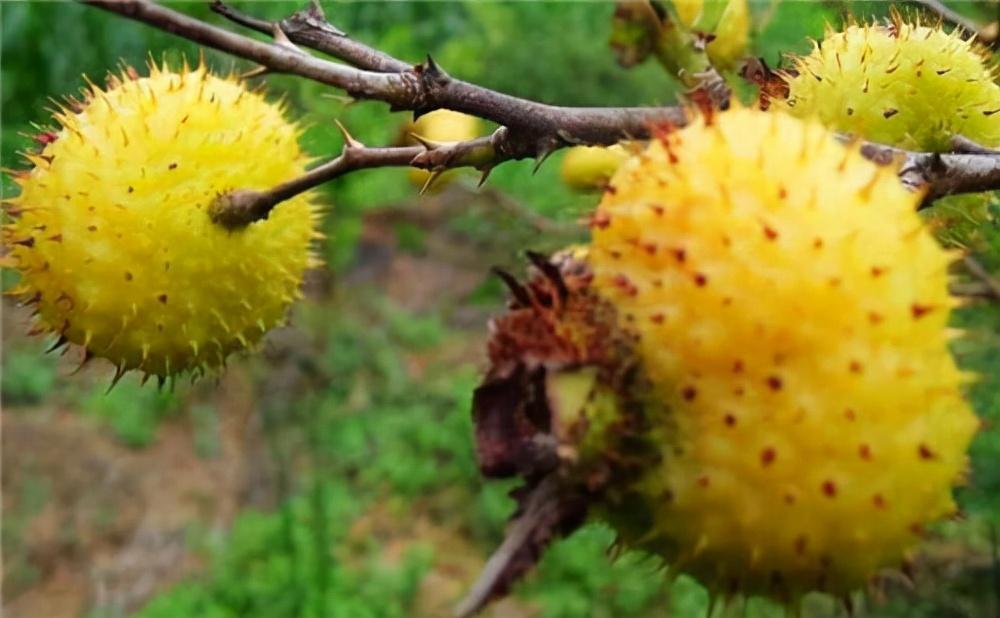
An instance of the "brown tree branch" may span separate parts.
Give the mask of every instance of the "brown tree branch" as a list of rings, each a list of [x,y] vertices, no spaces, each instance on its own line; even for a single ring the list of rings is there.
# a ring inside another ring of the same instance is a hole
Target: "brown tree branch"
[[[193,41],[263,65],[274,71],[295,74],[342,89],[355,98],[384,101],[396,110],[412,110],[418,115],[436,109],[445,108],[491,120],[509,129],[510,147],[499,149],[498,153],[508,158],[523,158],[543,155],[560,146],[579,143],[608,145],[629,137],[640,138],[648,136],[651,126],[665,123],[684,124],[684,110],[678,107],[578,108],[554,106],[507,95],[452,78],[429,58],[425,63],[409,67],[404,71],[386,73],[360,69],[314,57],[279,44],[268,44],[238,35],[145,0],[84,0],[84,2],[164,30]],[[332,34],[337,40],[350,41],[346,37]],[[331,33],[324,30],[327,40],[331,40]]]
[[[314,0],[308,8],[297,12],[277,24],[293,43],[327,54],[360,69],[388,73],[401,73],[411,69],[412,65],[352,39],[329,22],[318,3]],[[214,0],[211,6],[213,11],[240,25],[268,35],[272,33],[274,23],[245,14],[231,7],[220,0]]]
[[[269,70],[294,74],[345,90],[352,97],[384,101],[397,110],[411,110],[418,114],[442,107],[495,121],[502,126],[491,135],[466,142],[439,145],[427,144],[414,150],[386,148],[362,157],[365,151],[346,153],[302,178],[262,194],[243,195],[226,200],[235,213],[216,216],[234,226],[265,217],[277,200],[350,171],[385,165],[408,165],[434,170],[471,165],[487,174],[493,166],[507,160],[534,157],[542,159],[554,150],[572,144],[607,145],[625,138],[646,139],[655,125],[683,126],[688,121],[682,107],[618,108],[578,108],[554,106],[507,95],[450,77],[431,60],[414,67],[353,40],[328,23],[316,5],[277,24],[247,16],[217,2],[213,8],[234,22],[275,36],[275,43],[265,43],[221,29],[145,0],[83,0],[87,3],[139,21],[193,41],[258,63]],[[900,164],[900,176],[906,185],[925,192],[924,206],[944,195],[1000,189],[1000,154],[990,152],[932,153],[910,152],[878,144],[864,143],[861,153],[879,164]],[[292,43],[320,50],[349,64],[345,65],[308,55]]]

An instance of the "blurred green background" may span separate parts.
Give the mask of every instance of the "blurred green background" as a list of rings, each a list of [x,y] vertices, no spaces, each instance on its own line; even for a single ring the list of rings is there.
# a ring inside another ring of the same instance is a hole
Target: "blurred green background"
[[[273,333],[259,354],[238,359],[221,378],[161,391],[128,378],[106,395],[111,367],[90,367],[70,377],[78,358],[43,355],[48,342],[23,336],[28,315],[5,299],[3,309],[3,606],[12,617],[339,617],[446,616],[499,540],[513,506],[504,483],[483,483],[476,471],[471,443],[470,394],[483,367],[485,322],[503,304],[501,287],[487,272],[495,264],[521,273],[523,249],[553,250],[580,237],[575,222],[597,199],[570,193],[559,181],[558,154],[533,176],[530,161],[501,165],[481,192],[471,172],[438,193],[419,198],[404,169],[373,170],[350,175],[322,188],[329,210],[321,253],[327,266],[308,275],[305,300],[297,306],[288,326]],[[654,62],[627,71],[618,67],[607,45],[613,4],[605,2],[324,2],[330,20],[353,36],[403,58],[419,60],[429,51],[450,74],[507,92],[553,103],[584,105],[669,104],[678,88]],[[973,305],[958,317],[973,334],[955,349],[964,364],[986,375],[971,394],[986,426],[975,443],[973,485],[959,490],[965,518],[938,527],[918,558],[915,585],[889,577],[883,595],[857,598],[858,616],[988,616],[1000,613],[1000,576],[992,534],[1000,521],[1000,390],[1000,311]],[[77,92],[83,73],[98,81],[121,60],[141,68],[148,57],[196,58],[196,47],[134,23],[74,3],[2,3],[2,166],[21,167],[16,153],[30,147],[31,123],[46,124],[49,98]],[[706,614],[707,594],[684,576],[667,585],[655,560],[635,553],[609,559],[610,530],[594,525],[555,545],[535,574],[486,614],[498,617],[694,617]],[[392,143],[409,115],[390,113],[382,103],[346,103],[330,90],[305,80],[268,76],[270,92],[286,94],[294,114],[310,126],[303,145],[315,156],[340,149],[336,118],[367,144]],[[755,2],[754,52],[775,66],[782,51],[805,51],[827,23],[839,23],[846,9],[860,16],[886,14],[887,3]],[[236,5],[261,17],[282,17],[301,7],[293,2],[249,2]],[[806,616],[836,616],[843,611],[835,601],[817,595],[805,603]],[[783,609],[754,600],[731,615],[780,616]],[[208,63],[219,71],[246,70],[246,64],[209,52]],[[177,9],[220,23],[203,3],[185,3]],[[958,7],[982,17],[997,7],[980,3]],[[1000,260],[980,256],[997,273]],[[999,250],[1000,231],[986,232]]]

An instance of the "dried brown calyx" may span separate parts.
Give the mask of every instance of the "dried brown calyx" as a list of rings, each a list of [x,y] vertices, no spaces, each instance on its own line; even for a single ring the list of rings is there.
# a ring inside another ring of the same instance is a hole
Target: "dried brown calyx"
[[[490,321],[489,352],[490,368],[481,386],[474,392],[473,409],[477,458],[483,475],[493,478],[521,477],[524,483],[511,494],[519,503],[504,541],[488,562],[480,578],[456,612],[468,617],[491,600],[505,594],[513,583],[535,565],[550,541],[575,531],[586,519],[591,505],[618,501],[636,473],[656,459],[655,451],[646,444],[641,372],[633,354],[630,335],[618,327],[614,309],[597,295],[591,286],[593,277],[586,263],[567,252],[550,259],[534,252],[527,255],[533,264],[526,284],[499,270],[512,295],[506,312]]]

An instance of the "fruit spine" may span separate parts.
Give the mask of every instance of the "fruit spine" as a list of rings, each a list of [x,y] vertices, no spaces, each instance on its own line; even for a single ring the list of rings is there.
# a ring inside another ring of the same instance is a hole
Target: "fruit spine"
[[[40,152],[25,155],[33,168],[13,175],[22,192],[5,204],[13,219],[2,231],[22,280],[14,293],[36,306],[36,331],[57,334],[57,346],[72,343],[84,347],[85,358],[106,357],[122,373],[132,368],[160,378],[223,365],[228,354],[254,345],[266,331],[282,321],[310,262],[316,215],[310,196],[297,196],[276,207],[267,219],[233,231],[211,223],[206,210],[217,196],[232,189],[265,189],[302,174],[308,160],[298,147],[299,128],[283,118],[282,109],[235,79],[215,77],[202,65],[175,72],[152,65],[147,78],[128,68],[104,89],[90,83],[82,102],[73,100],[53,114],[60,127],[39,134]]]

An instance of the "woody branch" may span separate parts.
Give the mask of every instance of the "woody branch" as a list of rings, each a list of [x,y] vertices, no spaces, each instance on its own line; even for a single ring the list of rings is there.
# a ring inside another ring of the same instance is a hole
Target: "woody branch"
[[[235,228],[266,217],[275,204],[301,191],[351,171],[393,165],[439,170],[457,167],[475,167],[487,174],[495,165],[511,159],[544,158],[558,148],[576,144],[607,145],[625,139],[648,139],[654,126],[683,126],[687,120],[683,106],[607,108],[555,106],[515,97],[451,77],[430,59],[414,66],[355,41],[329,23],[316,3],[280,22],[269,22],[242,14],[216,0],[214,10],[241,25],[272,35],[273,42],[263,42],[219,28],[146,0],[82,0],[88,4],[128,17],[200,44],[258,63],[265,71],[293,74],[344,90],[354,98],[386,102],[395,111],[410,110],[417,115],[444,108],[477,116],[502,125],[492,135],[465,142],[440,144],[425,142],[421,146],[371,149],[358,145],[301,178],[264,193],[223,196],[215,209],[217,220]],[[1000,189],[1000,154],[994,151],[939,153],[913,152],[867,142],[861,152],[876,163],[900,165],[901,178],[907,186],[925,191],[924,205],[944,195]],[[301,47],[314,49],[344,62],[340,63],[309,55]]]

